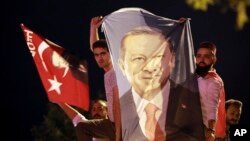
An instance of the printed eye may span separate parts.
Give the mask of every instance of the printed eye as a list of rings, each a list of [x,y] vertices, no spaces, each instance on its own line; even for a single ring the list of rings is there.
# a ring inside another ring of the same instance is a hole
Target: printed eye
[[[142,63],[146,61],[146,58],[142,56],[135,56],[131,58],[132,62],[137,63]]]
[[[165,57],[163,54],[161,55],[157,55],[156,58],[161,59]]]

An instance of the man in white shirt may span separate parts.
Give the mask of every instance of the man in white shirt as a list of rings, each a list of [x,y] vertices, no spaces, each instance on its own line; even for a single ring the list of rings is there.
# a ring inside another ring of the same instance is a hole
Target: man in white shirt
[[[112,62],[111,58],[111,54],[108,47],[107,43],[105,39],[99,39],[98,31],[98,27],[101,25],[102,21],[102,17],[98,16],[92,18],[90,24],[90,48],[93,53],[96,62],[99,67],[105,71],[104,77],[105,91],[107,103],[108,111],[108,120],[96,121],[94,121],[90,124],[85,123],[81,122],[82,123],[78,124],[76,128],[79,128],[78,138],[82,138],[80,139],[86,141],[91,137],[95,137],[96,135],[101,136],[99,135],[104,136],[110,140],[111,141],[120,141],[121,139],[121,128],[120,109],[119,96],[117,83],[115,71],[114,71]]]
[[[211,42],[202,42],[199,46],[199,47],[196,54],[196,72],[198,75],[198,82],[200,94],[201,105],[203,117],[203,122],[205,126],[205,133],[206,141],[210,141],[214,140],[215,136],[217,138],[224,138],[226,134],[225,135],[226,124],[225,105],[225,96],[223,80],[220,77],[216,72],[214,68],[217,59],[216,58],[216,46]]]

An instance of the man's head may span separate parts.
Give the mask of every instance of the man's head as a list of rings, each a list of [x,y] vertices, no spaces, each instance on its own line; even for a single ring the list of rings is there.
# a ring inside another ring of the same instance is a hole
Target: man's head
[[[140,27],[132,30],[126,34],[121,41],[121,45],[119,59],[119,64],[121,69],[123,73],[127,78],[129,82],[136,92],[142,97],[150,99],[155,96],[151,94],[153,93],[155,94],[160,91],[162,87],[166,84],[172,69],[174,62],[174,58],[173,47],[171,43],[158,29],[146,27]]]
[[[106,40],[100,39],[102,40],[99,40],[93,43],[93,53],[96,61],[99,67],[104,69],[104,70],[111,67],[109,66],[112,65],[111,57],[110,54],[108,46]]]
[[[203,77],[204,76],[208,73],[208,71],[212,70],[214,65],[215,64],[217,59],[216,58],[216,45],[211,42],[202,42],[199,46],[199,47],[196,54],[196,73],[201,76]]]
[[[95,100],[92,102],[91,115],[92,119],[107,119],[108,117],[108,112],[107,105],[106,101],[102,100]]]
[[[226,121],[228,125],[234,125],[239,123],[237,122],[239,122],[242,110],[242,107],[243,105],[241,101],[233,99],[229,99],[231,100],[227,100],[225,104],[226,114]]]

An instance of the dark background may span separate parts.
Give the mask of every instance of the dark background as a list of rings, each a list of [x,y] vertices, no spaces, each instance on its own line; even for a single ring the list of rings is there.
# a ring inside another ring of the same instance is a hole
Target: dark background
[[[30,132],[30,128],[35,125],[41,123],[46,113],[46,104],[49,102],[47,98],[34,63],[26,44],[20,25],[22,23],[35,32],[60,45],[78,56],[87,60],[89,64],[91,99],[99,98],[103,98],[103,72],[96,64],[89,48],[89,25],[91,17],[100,15],[104,16],[124,7],[140,7],[157,15],[173,19],[178,19],[181,17],[191,18],[191,27],[195,49],[201,41],[213,41],[217,46],[217,56],[218,60],[216,66],[217,71],[221,76],[224,81],[226,93],[226,99],[233,98],[241,100],[244,105],[240,124],[245,125],[249,125],[250,114],[248,108],[250,105],[249,94],[250,78],[249,74],[250,48],[250,23],[246,24],[243,30],[237,32],[235,21],[236,17],[236,13],[232,11],[221,13],[219,6],[209,7],[207,12],[196,11],[186,5],[183,0],[164,0],[160,1],[154,0],[60,0],[10,0],[1,5],[1,15],[4,15],[1,19],[1,62],[1,108],[2,134],[10,140],[16,139],[28,141],[33,140]],[[247,13],[250,15],[249,8]]]

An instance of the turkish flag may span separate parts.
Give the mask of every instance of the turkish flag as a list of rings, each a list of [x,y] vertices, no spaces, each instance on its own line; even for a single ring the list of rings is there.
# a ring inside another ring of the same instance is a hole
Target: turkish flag
[[[62,102],[79,107],[86,111],[90,110],[89,109],[89,95],[88,74],[87,69],[85,61],[79,59],[75,56],[72,55],[63,48],[58,45],[39,35],[28,28],[21,24],[21,27],[23,31],[27,45],[34,60],[41,79],[44,87],[47,93],[48,99],[52,102]]]

